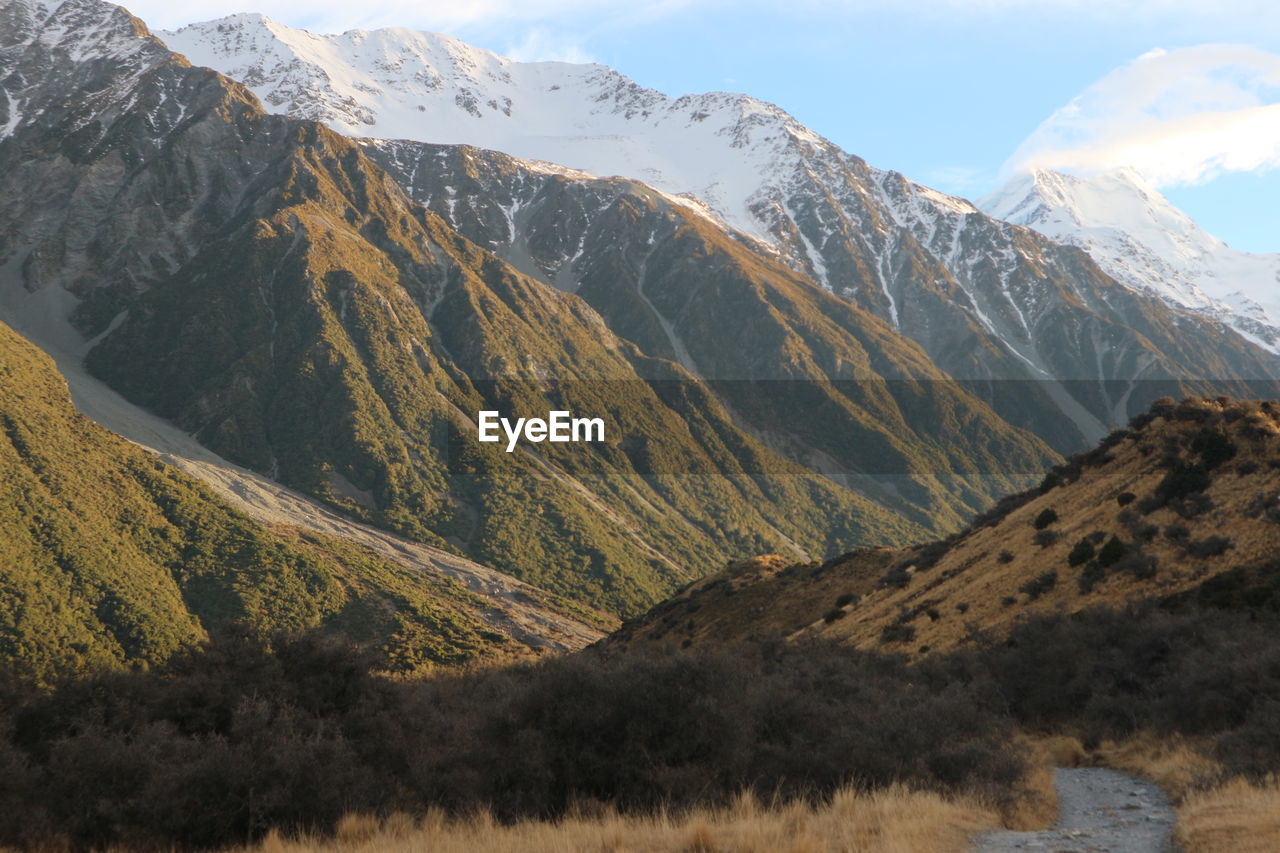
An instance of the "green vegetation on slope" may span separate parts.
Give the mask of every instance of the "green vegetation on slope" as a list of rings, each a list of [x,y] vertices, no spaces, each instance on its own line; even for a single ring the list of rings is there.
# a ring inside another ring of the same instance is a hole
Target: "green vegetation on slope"
[[[477,616],[478,603],[456,584],[397,567],[357,547],[287,530],[270,531],[231,509],[196,482],[87,420],[75,411],[65,385],[49,359],[7,327],[0,324],[0,666],[26,680],[46,682],[63,675],[160,662],[218,629],[234,628],[262,635],[322,627],[379,650],[384,666],[403,671],[515,651],[517,644],[486,629]]]

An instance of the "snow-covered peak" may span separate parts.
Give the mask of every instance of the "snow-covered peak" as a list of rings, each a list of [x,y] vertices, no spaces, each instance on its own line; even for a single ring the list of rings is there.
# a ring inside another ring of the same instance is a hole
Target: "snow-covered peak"
[[[146,26],[120,7],[95,0],[0,0],[0,140],[6,139],[47,112],[72,118],[72,128],[79,128],[95,110],[123,97],[146,70],[171,59],[173,55],[157,40],[151,38]]]
[[[1124,169],[1085,178],[1043,169],[1021,175],[977,203],[987,214],[1035,229],[1060,242],[1077,246],[1089,252],[1110,275],[1125,284],[1155,294],[1171,303],[1216,315],[1275,351],[1280,344],[1280,255],[1240,253],[1206,232],[1133,169]]]
[[[764,240],[768,230],[749,210],[762,185],[798,167],[802,148],[831,145],[775,106],[741,94],[711,93],[671,98],[602,65],[555,62],[517,62],[444,35],[397,28],[319,35],[281,25],[259,15],[237,15],[158,34],[177,52],[246,84],[271,111],[323,122],[348,135],[448,144],[466,144],[501,151],[522,159],[556,163],[597,176],[620,176],[641,180],[670,195],[696,198],[733,227]]]

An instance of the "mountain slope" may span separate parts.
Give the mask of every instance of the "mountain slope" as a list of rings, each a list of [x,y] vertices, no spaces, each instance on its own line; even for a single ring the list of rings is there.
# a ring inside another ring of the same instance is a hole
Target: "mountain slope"
[[[528,647],[496,630],[484,613],[489,604],[451,580],[407,569],[358,547],[287,528],[267,529],[233,510],[199,484],[79,415],[50,359],[0,323],[0,573],[0,661],[7,671],[37,683],[107,667],[157,663],[215,630],[237,629],[263,633],[321,628],[379,649],[390,669],[410,671],[426,666],[530,653]]]
[[[984,215],[971,205],[870,166],[805,128],[776,107],[742,95],[718,93],[669,98],[602,66],[514,62],[443,36],[398,29],[319,36],[244,14],[163,34],[173,48],[245,82],[276,112],[319,119],[347,133],[441,143],[467,143],[600,176],[623,174],[719,221],[754,250],[768,253],[919,343],[944,372],[966,382],[1010,422],[1032,428],[1062,452],[1085,446],[1162,394],[1182,392],[1181,380],[1273,379],[1280,363],[1214,320],[1173,310],[1160,301],[1116,286],[1087,257]],[[446,196],[450,212],[466,204],[466,198]],[[583,217],[570,209],[562,230]],[[442,190],[461,194],[462,186],[449,183]],[[591,261],[570,255],[569,267]],[[1225,390],[1246,395],[1239,384]]]
[[[503,154],[469,147],[378,141],[365,143],[364,150],[421,201],[475,242],[491,248],[526,273],[587,300],[613,331],[643,349],[677,362],[708,385],[741,425],[777,450],[926,523],[950,526],[1026,480],[1053,454],[1028,435],[1012,429],[934,365],[918,346],[897,334],[887,322],[824,291],[776,259],[750,250],[703,216],[632,180],[592,178],[528,164]]]
[[[1234,250],[1202,229],[1133,170],[1123,170],[1087,178],[1043,170],[1016,177],[1004,187],[979,201],[979,207],[993,216],[1035,229],[1059,242],[1085,249],[1115,280],[1168,302],[1221,320],[1273,352],[1280,346],[1280,255],[1258,255]]]
[[[47,295],[50,306],[63,305],[90,344],[88,368],[132,400],[170,418],[218,453],[330,502],[348,513],[429,543],[458,550],[562,595],[632,613],[680,582],[722,563],[727,553],[765,547],[820,554],[860,541],[904,541],[921,535],[922,528],[777,455],[736,427],[723,407],[676,364],[648,356],[610,333],[587,303],[522,275],[414,203],[354,144],[319,125],[265,115],[245,88],[175,57],[121,9],[85,0],[47,6],[12,0],[4,6],[3,80],[7,102],[23,104],[0,147],[0,270],[6,288]],[[590,446],[545,445],[515,453],[475,442],[475,413],[484,407],[527,416],[562,408],[607,419],[610,441]]]
[[[1156,599],[1170,606],[1187,600],[1214,607],[1275,609],[1280,600],[1280,565],[1274,556],[1280,539],[1279,460],[1280,408],[1273,403],[1189,398],[1178,404],[1166,399],[1095,449],[1055,469],[1042,488],[1011,496],[966,531],[938,543],[902,551],[887,548],[858,551],[824,564],[801,564],[773,555],[741,563],[695,584],[611,636],[610,643],[659,642],[691,645],[749,638],[826,638],[870,648],[921,654],[958,648],[980,631],[998,638],[1029,616]]]

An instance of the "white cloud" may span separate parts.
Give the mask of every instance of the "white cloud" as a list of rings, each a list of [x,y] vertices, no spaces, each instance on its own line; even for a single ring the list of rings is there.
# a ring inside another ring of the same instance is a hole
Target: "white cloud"
[[[1135,168],[1153,182],[1163,186],[1203,182],[1225,171],[1248,171],[1280,166],[1280,56],[1255,48],[1236,45],[1204,45],[1167,51],[1153,50],[1102,78],[1053,114],[1024,141],[1005,164],[1006,172],[1047,168],[1090,174],[1127,166]]]
[[[577,63],[594,62],[593,58],[578,37],[553,31],[545,27],[536,26],[529,29],[521,40],[513,43],[501,51],[502,55],[517,61],[555,61]]]

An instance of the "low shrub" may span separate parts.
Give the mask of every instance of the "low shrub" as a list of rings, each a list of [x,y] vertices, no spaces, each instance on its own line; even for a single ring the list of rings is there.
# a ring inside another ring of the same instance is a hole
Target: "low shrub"
[[[1230,538],[1222,536],[1211,536],[1204,539],[1187,542],[1184,546],[1186,552],[1191,556],[1199,558],[1219,556],[1223,554],[1234,546]]]
[[[1096,554],[1093,544],[1088,541],[1088,539],[1082,538],[1073,547],[1069,553],[1067,559],[1069,566],[1073,567],[1081,565],[1093,559]]]
[[[1059,541],[1061,535],[1058,531],[1050,529],[1044,529],[1036,532],[1033,537],[1033,543],[1041,547],[1047,547]]]
[[[1116,561],[1112,568],[1116,573],[1126,573],[1139,580],[1146,580],[1154,577],[1157,572],[1157,560],[1152,556],[1143,554],[1132,550]]]
[[[1207,470],[1203,465],[1197,464],[1188,465],[1180,462],[1168,472],[1157,487],[1156,494],[1165,504],[1172,500],[1179,499],[1208,488],[1211,481]]]
[[[1036,530],[1043,530],[1058,521],[1058,514],[1053,508],[1046,508],[1039,513],[1033,521],[1033,525]]]
[[[897,566],[892,569],[883,576],[877,584],[882,588],[902,589],[909,585],[911,580],[911,572],[904,566]]]
[[[1114,565],[1129,552],[1129,549],[1118,537],[1112,536],[1101,549],[1097,552],[1097,559],[1100,565],[1104,568],[1109,568]]]
[[[1095,560],[1091,560],[1084,567],[1078,581],[1078,587],[1081,592],[1086,594],[1091,592],[1099,582],[1106,578],[1106,569]]]
[[[881,632],[880,639],[882,643],[897,643],[910,642],[915,638],[916,632],[915,627],[908,624],[898,623],[894,623],[884,626]]]
[[[1200,454],[1202,465],[1207,472],[1234,458],[1237,452],[1237,446],[1223,430],[1214,428],[1203,428],[1192,439],[1190,447],[1192,451]]]
[[[1030,600],[1035,600],[1055,587],[1059,576],[1055,570],[1049,570],[1023,584],[1018,590],[1027,595]]]

